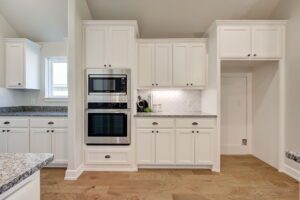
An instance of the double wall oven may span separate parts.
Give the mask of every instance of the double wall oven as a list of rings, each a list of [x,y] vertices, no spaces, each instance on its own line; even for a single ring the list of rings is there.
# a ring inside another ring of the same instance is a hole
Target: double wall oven
[[[130,102],[130,69],[87,69],[87,101],[86,120],[85,143],[88,145],[129,145],[131,141],[130,121],[131,117]]]

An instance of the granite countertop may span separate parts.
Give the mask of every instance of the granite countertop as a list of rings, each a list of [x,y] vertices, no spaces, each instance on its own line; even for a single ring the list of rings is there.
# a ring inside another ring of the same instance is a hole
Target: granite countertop
[[[5,154],[0,154],[0,194],[4,193],[5,192],[17,184],[21,182],[45,166],[52,161],[54,157],[53,154],[43,153],[36,154],[32,153],[3,153]]]
[[[190,117],[188,118],[193,117],[210,118],[216,118],[217,116],[217,115],[205,113],[203,112],[173,112],[175,113],[167,112],[155,112],[157,113],[152,112],[148,113],[144,112],[140,113],[138,113],[133,116],[136,117]]]
[[[63,106],[16,106],[12,107],[0,107],[0,116],[39,116],[44,117],[42,116],[59,117],[65,117],[68,115],[67,112],[67,107]]]

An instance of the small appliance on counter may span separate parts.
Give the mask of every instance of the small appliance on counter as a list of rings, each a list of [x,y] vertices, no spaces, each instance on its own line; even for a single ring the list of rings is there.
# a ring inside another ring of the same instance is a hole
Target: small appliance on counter
[[[137,103],[137,112],[150,112],[151,110],[149,106],[149,104],[146,100],[141,98],[141,96],[138,96],[138,99],[136,105]]]

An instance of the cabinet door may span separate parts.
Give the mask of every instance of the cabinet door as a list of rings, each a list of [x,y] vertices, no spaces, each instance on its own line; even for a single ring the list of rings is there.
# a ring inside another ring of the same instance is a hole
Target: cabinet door
[[[51,133],[50,129],[44,129],[46,128],[41,129],[35,128],[31,128],[30,131],[30,152],[33,153],[52,153],[52,149],[51,144],[52,142]]]
[[[172,84],[172,45],[170,44],[156,44],[155,47],[155,82],[156,86],[162,87],[171,86]]]
[[[249,58],[251,54],[251,27],[249,26],[224,26],[220,28],[220,54],[222,58]]]
[[[254,26],[252,30],[252,56],[255,58],[280,58],[282,55],[282,34],[281,27],[275,26]]]
[[[194,140],[195,138],[195,134],[191,132],[193,131],[191,130],[176,130],[176,164],[194,164],[194,159],[195,153],[194,155],[195,148],[194,150],[195,144]]]
[[[156,145],[156,154],[156,164],[174,164],[175,162],[175,135],[173,130],[164,129],[160,129],[155,131],[156,137],[155,141]]]
[[[29,139],[30,141],[29,134],[29,129],[27,128],[11,128],[7,130],[7,152],[10,153],[29,153]]]
[[[0,129],[0,153],[6,153],[7,151],[7,138],[6,129]]]
[[[173,85],[178,87],[187,86],[188,82],[188,44],[184,43],[179,44],[179,43],[173,45]]]
[[[139,87],[147,87],[154,86],[154,44],[141,44],[139,45],[138,54],[138,83]]]
[[[213,131],[215,130],[211,129],[205,130],[206,129],[201,129],[196,131],[195,140],[195,163],[198,164],[212,164],[212,143]]]
[[[6,44],[6,87],[9,88],[23,88],[25,84],[24,81],[24,69],[25,65],[24,50],[24,44],[22,43],[14,43],[10,42]]]
[[[109,48],[108,55],[109,65],[111,65],[111,67],[123,68],[127,68],[131,67],[130,58],[130,54],[133,52],[129,51],[132,49],[132,38],[133,38],[130,27],[118,26],[112,26],[110,27],[109,28],[109,43],[108,50]]]
[[[52,135],[52,151],[54,155],[54,161],[52,162],[59,164],[57,163],[62,164],[67,163],[67,129],[53,129],[52,131],[51,129]]]
[[[189,74],[190,72],[190,82],[191,86],[196,87],[204,87],[206,84],[206,78],[207,62],[208,60],[207,55],[206,48],[205,44],[199,44],[195,43],[197,44],[191,44],[190,47],[189,59],[190,67]]]
[[[138,129],[137,132],[137,137],[138,141],[137,148],[138,160],[138,164],[155,164],[155,135],[154,131],[150,130],[142,129]]]
[[[107,50],[108,42],[107,44],[108,38],[108,30],[106,26],[99,26],[95,27],[86,27],[85,30],[85,37],[84,35],[85,41],[85,67],[92,68],[100,68],[104,67],[105,64],[108,64],[106,59],[107,55]]]

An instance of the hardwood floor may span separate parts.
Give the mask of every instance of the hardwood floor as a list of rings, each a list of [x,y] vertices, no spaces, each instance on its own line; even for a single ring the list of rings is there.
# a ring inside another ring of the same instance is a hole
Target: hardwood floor
[[[138,172],[84,172],[77,181],[63,181],[65,170],[61,169],[43,169],[41,175],[41,188],[42,200],[299,200],[299,183],[285,175],[278,172],[273,168],[252,156],[222,156],[222,172],[219,174],[213,173],[207,170],[141,170]]]

